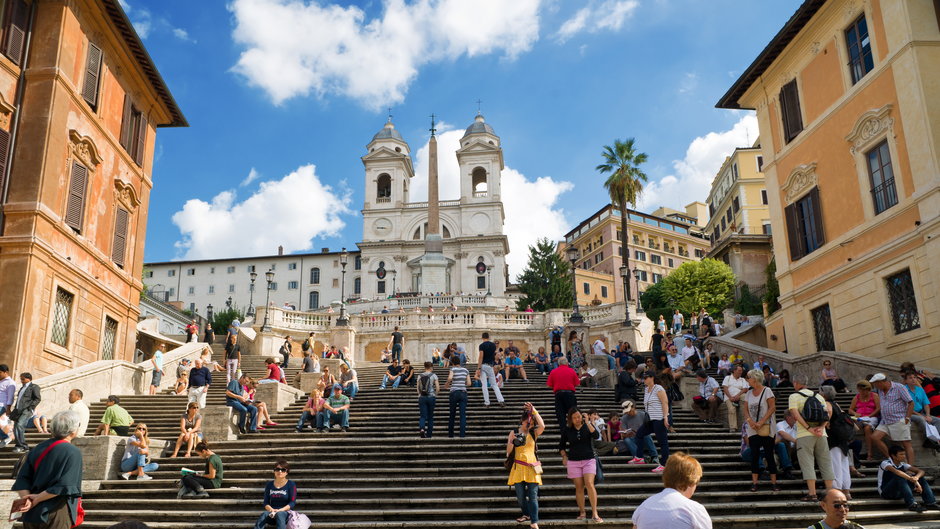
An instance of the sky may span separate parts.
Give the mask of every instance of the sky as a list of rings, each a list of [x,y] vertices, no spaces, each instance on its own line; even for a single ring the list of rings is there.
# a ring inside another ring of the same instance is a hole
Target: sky
[[[460,136],[479,110],[500,137],[504,153],[503,192],[511,281],[524,269],[529,247],[541,236],[556,240],[609,201],[597,170],[603,146],[632,136],[649,161],[641,167],[650,179],[636,206],[647,213],[663,205],[678,209],[695,200],[705,201],[714,174],[734,147],[753,144],[758,134],[754,113],[714,109],[716,102],[799,6],[799,0],[374,0],[342,3],[322,0],[120,0],[189,123],[189,127],[158,129],[145,251],[145,262],[275,254],[279,245],[289,253],[355,247],[362,234],[361,212],[365,181],[361,157],[389,114],[411,149],[416,168],[411,200],[422,200],[426,191],[428,129],[432,112],[438,117],[442,201],[458,194],[455,152]]]

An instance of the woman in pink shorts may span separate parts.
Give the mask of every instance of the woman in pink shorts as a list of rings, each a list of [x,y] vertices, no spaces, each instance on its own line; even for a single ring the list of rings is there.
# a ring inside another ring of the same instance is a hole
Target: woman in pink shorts
[[[587,418],[587,414],[582,413],[576,408],[572,408],[567,415],[566,427],[562,434],[562,445],[561,450],[562,462],[567,467],[567,477],[573,481],[576,491],[576,500],[579,512],[577,520],[584,520],[586,516],[584,494],[586,488],[592,511],[592,518],[594,522],[602,522],[597,510],[597,495],[594,483],[596,472],[596,463],[592,440],[595,436],[595,427]]]

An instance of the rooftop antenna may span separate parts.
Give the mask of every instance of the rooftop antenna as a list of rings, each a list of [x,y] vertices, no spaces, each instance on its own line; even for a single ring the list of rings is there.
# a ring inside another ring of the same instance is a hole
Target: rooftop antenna
[[[432,112],[431,116],[431,129],[430,127],[431,136],[434,137],[435,135],[436,130],[435,125],[435,116]]]
[[[390,123],[392,122],[392,118],[393,116],[391,112],[391,107],[388,107],[387,112],[388,110],[388,115],[387,122]]]
[[[478,98],[476,101],[478,108],[477,115],[481,115],[481,108],[482,100]]]

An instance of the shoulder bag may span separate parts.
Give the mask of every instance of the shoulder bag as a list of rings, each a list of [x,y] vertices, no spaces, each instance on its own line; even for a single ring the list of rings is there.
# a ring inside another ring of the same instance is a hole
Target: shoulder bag
[[[760,436],[767,437],[771,436],[771,427],[768,422],[757,429],[757,435]],[[761,412],[761,406],[764,399],[765,393],[769,389],[765,387],[761,394],[757,409],[759,416]],[[760,415],[759,417],[754,418],[755,422],[760,421]]]
[[[52,443],[47,447],[42,452],[34,463],[33,468],[34,473],[38,471],[41,463],[51,450],[56,446],[67,441],[63,440],[59,440]],[[82,499],[80,496],[77,503],[75,523],[70,527],[78,527],[84,522],[85,512],[82,503]],[[18,463],[15,470],[18,475],[18,467],[25,463],[28,453]],[[17,499],[14,503],[14,505],[21,500]]]

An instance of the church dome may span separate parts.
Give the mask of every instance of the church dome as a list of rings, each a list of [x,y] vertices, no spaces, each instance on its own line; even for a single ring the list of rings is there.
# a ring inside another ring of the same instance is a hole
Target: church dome
[[[375,134],[373,138],[373,141],[385,139],[392,139],[404,142],[403,138],[400,134],[395,128],[390,119],[380,131]]]
[[[485,133],[490,134],[495,136],[495,131],[490,125],[486,123],[482,114],[478,114],[475,118],[474,122],[466,129],[464,137],[473,134],[481,133]]]

